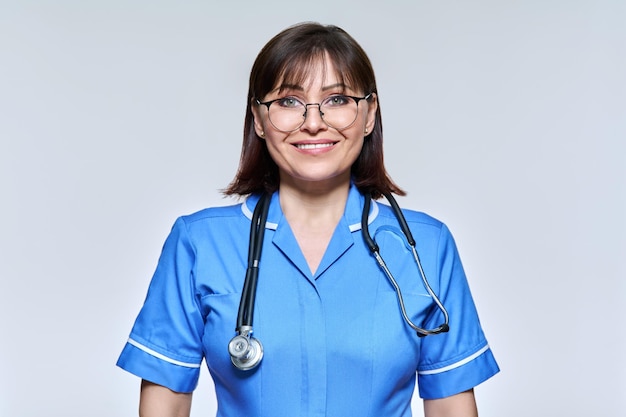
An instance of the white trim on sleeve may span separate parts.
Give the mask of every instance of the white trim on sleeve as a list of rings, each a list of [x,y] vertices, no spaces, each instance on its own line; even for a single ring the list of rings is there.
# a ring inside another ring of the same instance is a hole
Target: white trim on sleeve
[[[441,373],[457,368],[466,364],[475,359],[484,353],[489,349],[489,345],[485,345],[485,346],[473,354],[457,362],[447,366],[441,368],[429,370],[419,371],[418,372],[419,375],[429,375]]]
[[[202,364],[190,363],[182,362],[168,357],[161,354],[145,346],[130,338],[128,340],[129,344],[143,351],[148,354],[157,358],[176,365],[191,368],[200,368]]]

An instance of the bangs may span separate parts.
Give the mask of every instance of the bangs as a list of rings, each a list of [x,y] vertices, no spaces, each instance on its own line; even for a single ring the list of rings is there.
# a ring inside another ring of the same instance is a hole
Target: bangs
[[[256,131],[254,108],[272,91],[284,92],[288,89],[305,89],[312,80],[319,81],[326,87],[328,80],[314,77],[333,77],[332,82],[351,89],[355,95],[365,95],[376,94],[376,111],[374,128],[365,138],[362,151],[352,167],[353,182],[361,192],[370,192],[375,199],[387,192],[404,195],[403,191],[390,179],[384,166],[382,143],[382,119],[374,72],[371,63],[364,50],[349,34],[339,27],[331,25],[325,26],[311,22],[304,22],[288,28],[274,36],[262,49],[254,62],[250,73],[242,150],[239,168],[235,178],[224,192],[228,195],[246,195],[263,192],[274,192],[279,189],[280,179],[277,165],[271,157],[265,141]]]
[[[305,88],[307,83],[310,82],[312,77],[321,77],[322,86],[326,84],[327,71],[329,62],[331,63],[337,83],[355,91],[362,90],[361,86],[355,85],[351,72],[346,64],[328,51],[323,49],[318,49],[311,51],[305,51],[284,62],[277,78],[272,86],[270,91],[276,90],[280,93],[286,89],[297,87]]]
[[[359,94],[369,94],[376,91],[374,76],[370,61],[363,50],[350,38],[342,32],[333,32],[329,33],[324,30],[316,33],[302,33],[287,39],[277,39],[267,48],[262,51],[251,75],[251,91],[256,99],[262,99],[269,93],[276,90],[280,92],[287,88],[304,88],[305,84],[313,77],[317,76],[322,68],[321,76],[326,77],[328,62],[332,63],[337,82]]]

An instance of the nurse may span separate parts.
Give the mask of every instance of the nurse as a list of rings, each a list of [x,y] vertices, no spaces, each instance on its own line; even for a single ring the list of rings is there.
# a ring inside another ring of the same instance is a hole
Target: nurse
[[[117,364],[141,378],[140,416],[188,416],[202,361],[205,360],[215,384],[219,417],[284,417],[409,416],[416,380],[427,417],[477,416],[473,388],[499,371],[482,331],[454,241],[445,225],[425,214],[404,209],[428,281],[449,313],[449,332],[420,338],[404,321],[393,289],[361,236],[361,216],[366,192],[378,199],[385,193],[405,194],[387,175],[383,161],[381,112],[373,69],[363,49],[343,30],[334,26],[304,23],[286,29],[271,39],[259,54],[251,70],[240,169],[224,194],[246,198],[241,204],[208,209],[177,219],[166,241],[143,306]],[[444,320],[420,278],[406,240],[389,206],[372,201],[368,219],[369,229],[402,290],[409,319],[425,328],[437,328]],[[256,368],[242,371],[231,364],[228,345],[234,335],[246,267],[251,215],[262,193],[271,194],[261,258],[254,316],[254,335],[263,341],[264,358]]]

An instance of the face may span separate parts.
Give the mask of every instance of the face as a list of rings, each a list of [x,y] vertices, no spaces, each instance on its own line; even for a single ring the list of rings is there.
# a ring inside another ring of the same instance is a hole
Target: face
[[[377,104],[375,94],[370,100],[359,100],[356,120],[349,127],[339,130],[327,125],[322,118],[317,105],[308,106],[307,116],[303,124],[296,131],[286,132],[276,129],[269,120],[268,109],[265,105],[253,105],[254,124],[257,135],[266,142],[269,153],[279,169],[281,185],[292,184],[305,186],[305,183],[338,183],[350,181],[350,168],[361,152],[366,131],[371,132],[374,126]],[[292,97],[303,103],[321,103],[330,96],[340,94],[361,97],[369,92],[359,91],[348,85],[343,85],[336,75],[331,61],[326,57],[325,65],[320,64],[314,67],[310,76],[302,86],[290,86],[281,90],[277,87],[261,100],[265,102],[286,97]]]

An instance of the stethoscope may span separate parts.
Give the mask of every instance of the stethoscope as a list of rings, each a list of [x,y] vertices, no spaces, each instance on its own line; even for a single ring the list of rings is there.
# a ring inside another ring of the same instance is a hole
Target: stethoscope
[[[259,340],[252,336],[253,332],[252,326],[260,259],[271,194],[263,194],[255,207],[252,218],[249,241],[248,262],[238,313],[236,330],[237,334],[229,343],[228,348],[233,365],[241,370],[249,370],[255,368],[263,358],[263,347]],[[449,331],[449,318],[447,310],[429,285],[416,249],[416,244],[402,211],[391,194],[384,193],[401,228],[409,244],[420,275],[425,288],[444,317],[444,323],[433,329],[425,329],[415,325],[407,315],[401,290],[398,284],[379,252],[379,247],[369,233],[368,220],[371,202],[371,195],[366,192],[361,221],[362,235],[367,245],[391,284],[395,290],[403,318],[408,325],[421,337],[438,334]]]

